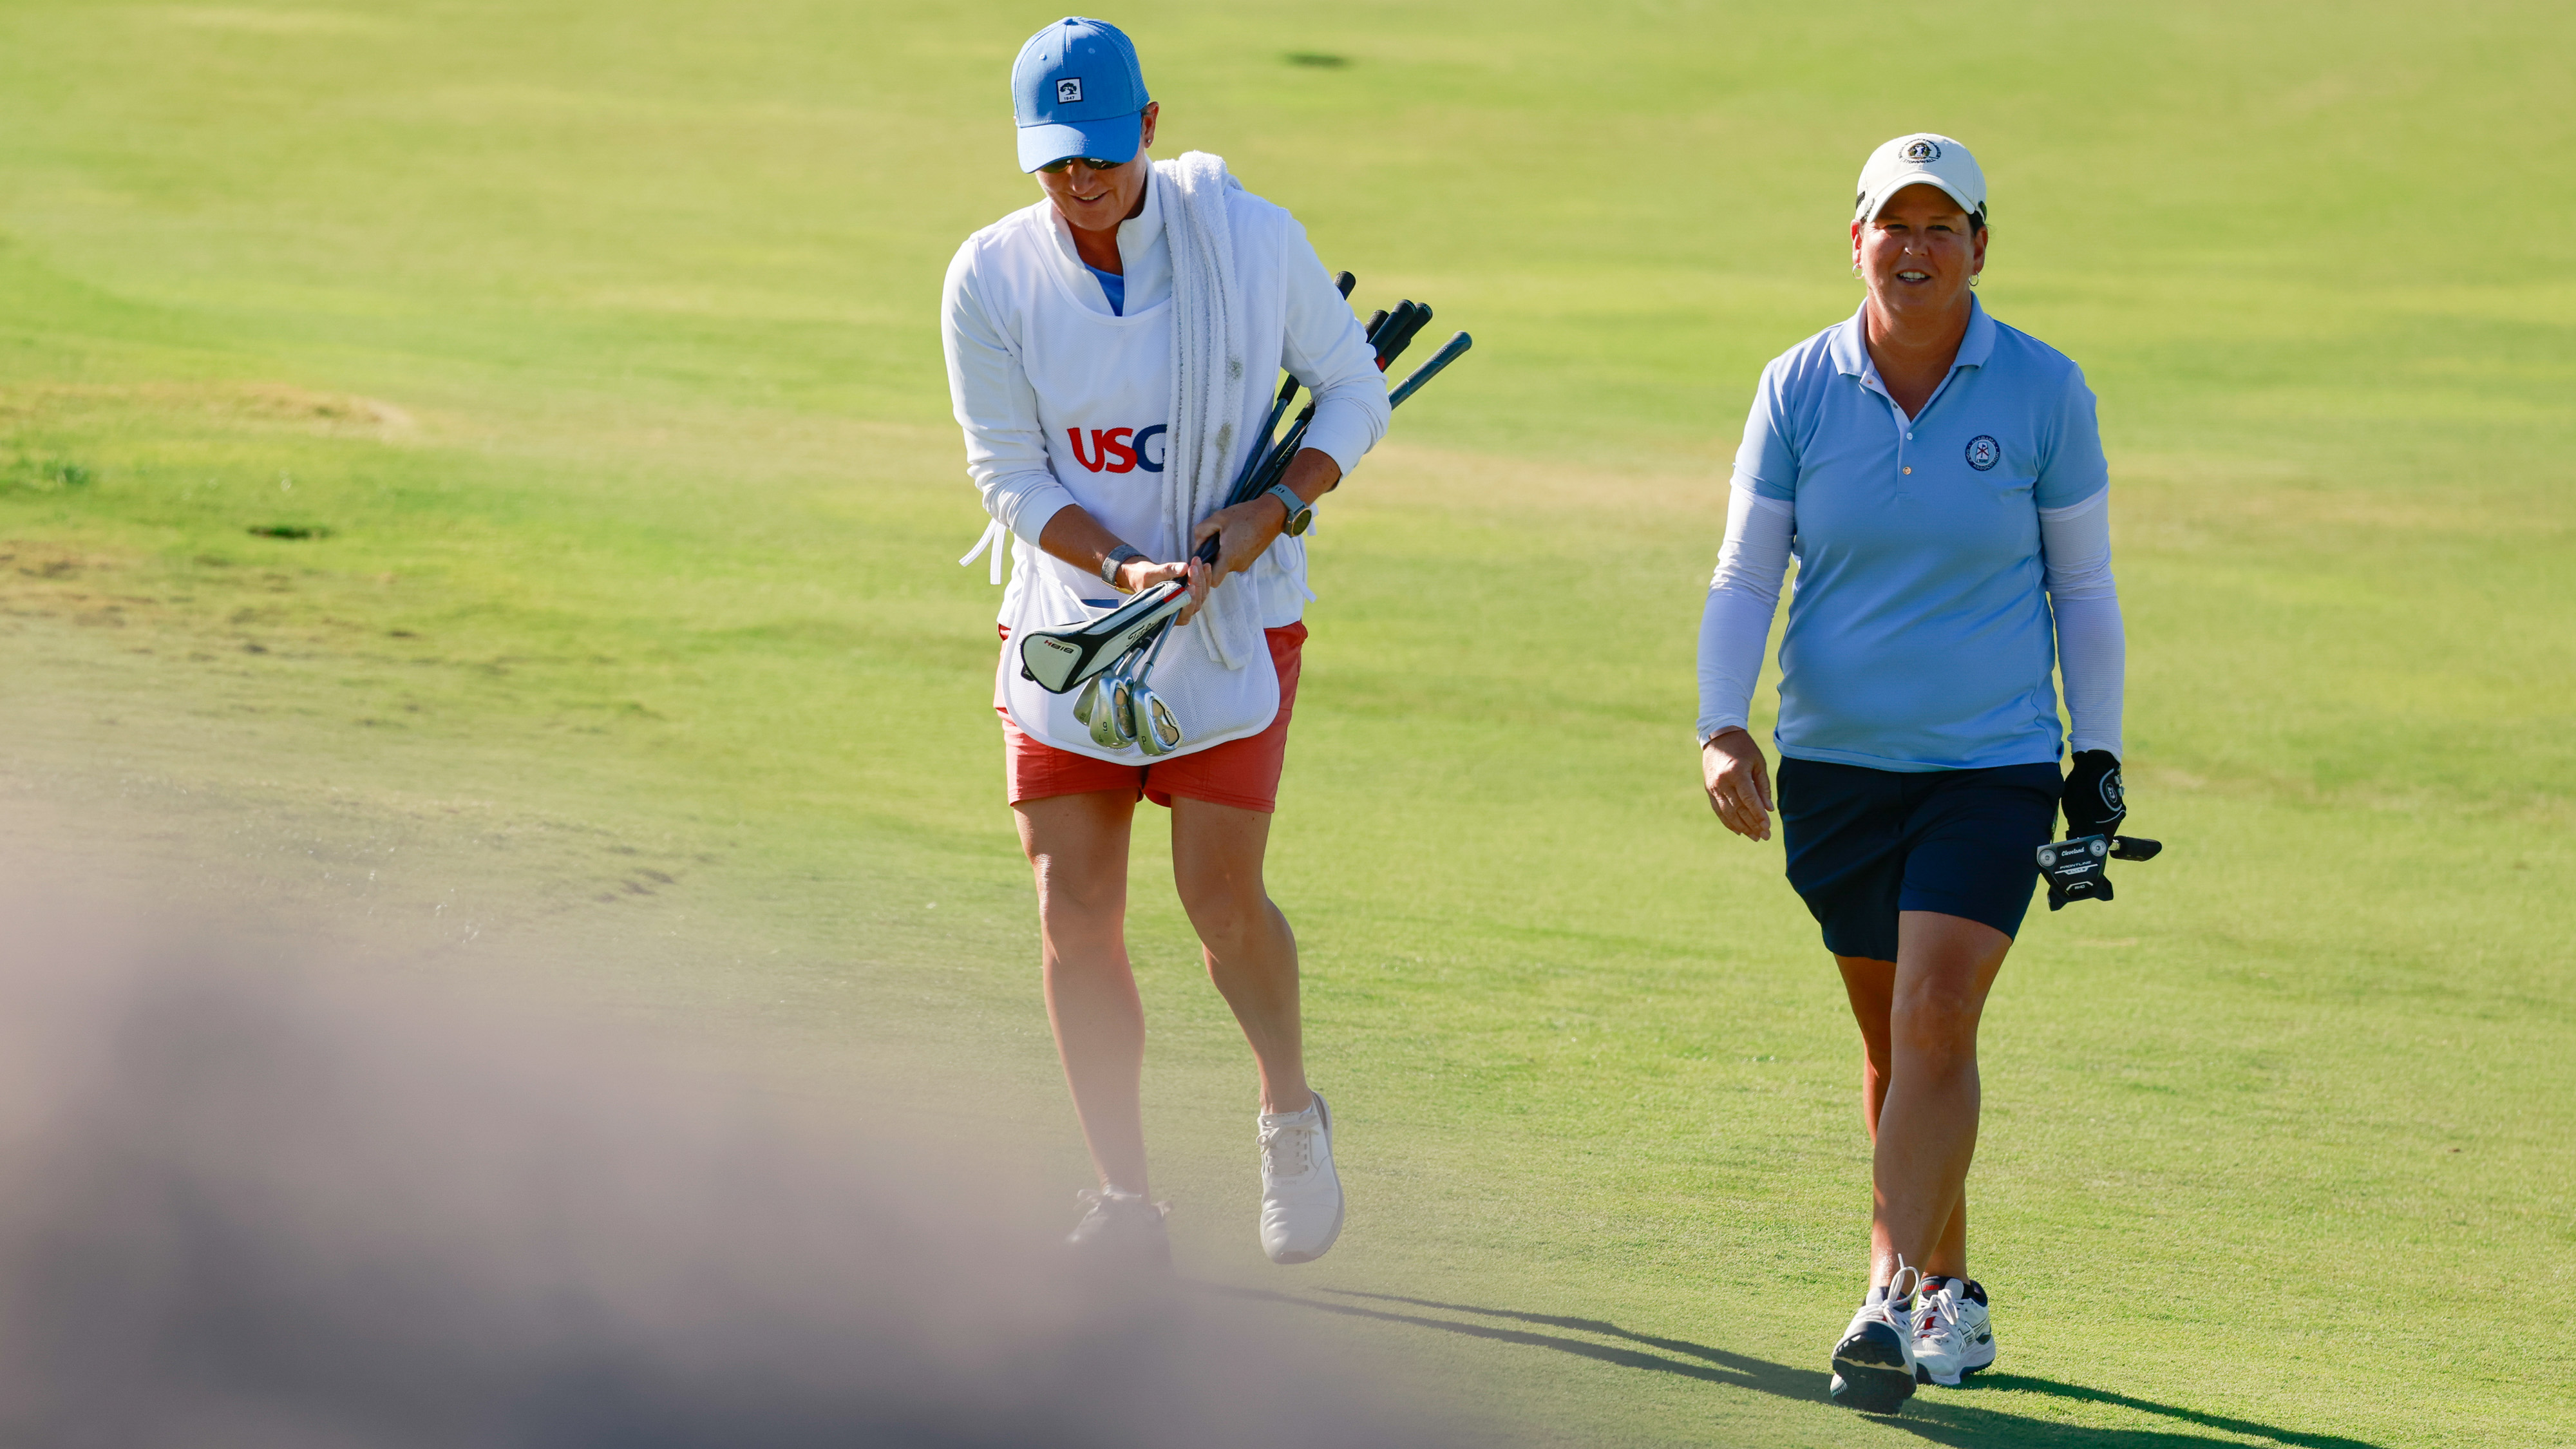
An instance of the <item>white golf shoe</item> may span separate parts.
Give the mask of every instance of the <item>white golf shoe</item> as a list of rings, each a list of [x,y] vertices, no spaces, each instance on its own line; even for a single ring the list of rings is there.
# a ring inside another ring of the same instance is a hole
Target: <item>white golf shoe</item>
[[[1836,1403],[1872,1414],[1896,1414],[1916,1389],[1915,1326],[1912,1300],[1921,1275],[1901,1262],[1894,1280],[1885,1289],[1872,1289],[1833,1351],[1829,1397]]]
[[[1916,1315],[1914,1349],[1918,1382],[1954,1387],[1967,1375],[1983,1370],[1995,1361],[1997,1351],[1984,1289],[1972,1280],[1948,1278],[1929,1281]]]
[[[1331,1152],[1331,1117],[1324,1098],[1316,1092],[1308,1108],[1293,1114],[1261,1114],[1257,1117],[1263,1191],[1258,1231],[1262,1247],[1270,1261],[1285,1265],[1309,1262],[1323,1255],[1336,1241],[1344,1220],[1344,1200]]]
[[[1103,1188],[1081,1190],[1076,1197],[1087,1210],[1066,1241],[1086,1260],[1105,1269],[1167,1273],[1171,1264],[1165,1220],[1169,1205],[1152,1202],[1140,1194]]]

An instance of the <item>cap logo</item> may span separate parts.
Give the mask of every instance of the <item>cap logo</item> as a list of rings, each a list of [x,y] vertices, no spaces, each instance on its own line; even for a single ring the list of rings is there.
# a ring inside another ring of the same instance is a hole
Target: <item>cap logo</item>
[[[1998,442],[1990,435],[1979,435],[1968,443],[1965,450],[1965,458],[1970,467],[1980,472],[1991,470],[2000,461],[2001,451]]]
[[[1941,158],[1942,152],[1938,144],[1927,139],[1916,139],[1908,144],[1901,153],[1904,160],[1915,165],[1927,165]]]
[[[1056,81],[1056,99],[1059,104],[1079,103],[1082,99],[1082,81],[1078,78],[1063,78]]]

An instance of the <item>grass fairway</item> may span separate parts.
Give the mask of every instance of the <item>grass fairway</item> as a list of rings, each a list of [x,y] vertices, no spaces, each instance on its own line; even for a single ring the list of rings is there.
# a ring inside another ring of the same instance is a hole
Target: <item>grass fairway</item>
[[[2389,1446],[2576,1443],[2563,1302],[2576,1288],[2576,891],[2576,298],[2563,259],[2576,173],[2575,12],[2560,4],[1746,6],[1346,3],[1129,7],[1171,151],[1206,148],[1297,214],[1367,307],[1419,295],[1480,341],[1329,506],[1272,884],[1304,943],[1314,1074],[1341,1114],[1352,1227],[1323,1264],[1271,1271],[1251,1243],[1250,1069],[1145,842],[1133,928],[1154,1031],[1148,1112],[1187,1270],[1416,1362],[1541,1443]],[[459,944],[552,925],[593,945],[573,990],[798,1058],[845,1091],[894,1069],[1085,1180],[1034,990],[1034,925],[988,717],[994,591],[950,562],[981,525],[946,404],[933,317],[940,270],[964,234],[1034,196],[1010,165],[1005,68],[1042,11],[991,5],[418,0],[137,6],[12,0],[0,25],[0,810],[81,812],[67,859],[130,855]],[[1773,847],[1724,838],[1696,794],[1690,653],[1735,434],[1761,362],[1854,306],[1840,223],[1867,148],[1916,127],[1969,140],[1995,186],[1990,308],[2078,358],[2102,398],[2130,652],[2132,825],[2170,843],[2107,907],[2034,914],[1989,1010],[1973,1245],[2006,1351],[1987,1382],[1871,1423],[1824,1404],[1822,1359],[1860,1284],[1868,1191],[1851,1026]]]

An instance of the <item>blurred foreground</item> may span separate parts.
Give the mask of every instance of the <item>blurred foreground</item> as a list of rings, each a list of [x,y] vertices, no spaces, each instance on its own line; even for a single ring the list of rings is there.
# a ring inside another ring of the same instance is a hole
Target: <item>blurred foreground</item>
[[[935,1152],[838,1113],[658,1072],[640,1050],[470,1010],[395,972],[275,959],[265,931],[229,932],[43,896],[22,883],[0,903],[0,1436],[10,1443],[282,1449],[311,1445],[1352,1445],[1437,1439],[1380,1411],[1320,1359],[1189,1284],[1093,1278],[1036,1222],[1030,1196],[951,1142]]]

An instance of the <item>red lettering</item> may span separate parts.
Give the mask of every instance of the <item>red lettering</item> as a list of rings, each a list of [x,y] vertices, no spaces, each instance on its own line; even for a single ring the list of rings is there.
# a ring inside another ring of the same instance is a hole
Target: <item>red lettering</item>
[[[1094,446],[1102,455],[1106,472],[1124,473],[1134,470],[1137,460],[1136,450],[1127,442],[1135,430],[1121,427],[1104,434],[1094,431]]]
[[[1105,453],[1100,452],[1101,433],[1097,429],[1093,431],[1095,457],[1085,457],[1083,447],[1082,430],[1078,428],[1067,428],[1076,461],[1088,471],[1100,472],[1106,459]]]

